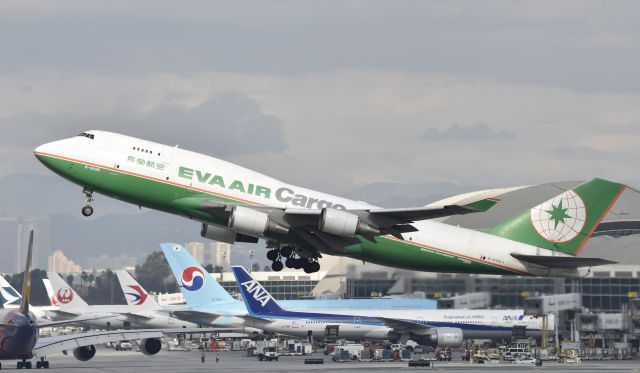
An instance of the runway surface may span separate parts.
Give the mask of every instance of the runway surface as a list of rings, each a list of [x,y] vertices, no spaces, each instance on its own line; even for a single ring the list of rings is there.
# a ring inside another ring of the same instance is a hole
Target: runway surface
[[[47,372],[126,372],[137,373],[146,371],[174,373],[179,372],[203,372],[207,371],[242,372],[288,372],[311,371],[349,372],[406,370],[410,371],[423,370],[437,370],[451,372],[468,372],[472,371],[491,372],[498,371],[503,373],[526,371],[563,372],[571,371],[580,372],[640,372],[640,361],[587,361],[580,365],[559,364],[554,362],[544,362],[542,367],[516,365],[504,362],[497,364],[479,364],[471,365],[465,362],[436,363],[434,368],[409,368],[407,362],[357,362],[337,363],[320,353],[313,354],[312,358],[324,358],[324,365],[304,365],[304,357],[289,357],[281,356],[278,362],[260,362],[255,358],[246,357],[244,352],[234,352],[226,351],[220,352],[220,363],[215,362],[215,352],[206,352],[206,363],[201,363],[201,355],[198,351],[188,352],[175,352],[163,351],[154,356],[146,356],[137,352],[121,352],[108,349],[99,349],[95,357],[87,362],[81,362],[71,356],[57,355],[49,357],[51,367]],[[16,370],[15,361],[2,361],[2,370]]]

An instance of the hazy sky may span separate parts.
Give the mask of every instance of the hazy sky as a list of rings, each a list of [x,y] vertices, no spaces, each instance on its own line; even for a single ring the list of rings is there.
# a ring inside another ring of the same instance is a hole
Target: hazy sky
[[[40,143],[75,135],[83,129],[103,129],[123,132],[211,154],[297,184],[338,193],[367,183],[448,181],[477,185],[514,185],[600,176],[620,180],[640,180],[638,166],[640,130],[640,2],[634,1],[303,1],[257,2],[169,1],[48,2],[0,1],[0,176],[20,172],[49,173],[32,157],[32,149]]]

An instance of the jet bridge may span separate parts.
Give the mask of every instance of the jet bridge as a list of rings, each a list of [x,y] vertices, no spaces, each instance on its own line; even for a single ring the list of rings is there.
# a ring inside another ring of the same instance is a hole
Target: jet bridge
[[[471,293],[438,299],[438,309],[485,309],[490,307],[491,303],[491,294],[487,292],[477,292],[475,293]]]

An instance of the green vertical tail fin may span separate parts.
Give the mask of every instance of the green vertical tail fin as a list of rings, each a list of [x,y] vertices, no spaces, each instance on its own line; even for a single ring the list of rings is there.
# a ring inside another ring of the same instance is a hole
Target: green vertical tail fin
[[[506,221],[485,231],[487,233],[538,247],[562,252],[576,256],[598,225],[616,201],[625,188],[625,185],[597,178],[586,182]]]

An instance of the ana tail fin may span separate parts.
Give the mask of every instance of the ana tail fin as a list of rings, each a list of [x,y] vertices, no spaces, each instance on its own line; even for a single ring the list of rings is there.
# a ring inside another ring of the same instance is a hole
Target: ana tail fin
[[[562,252],[568,254],[577,255],[593,233],[601,221],[625,189],[625,185],[597,178],[584,183],[506,221],[484,231],[487,233],[538,247]]]
[[[251,275],[241,266],[233,266],[232,269],[236,278],[237,285],[241,292],[246,306],[250,314],[258,316],[285,312],[276,301],[260,283],[253,279]]]

